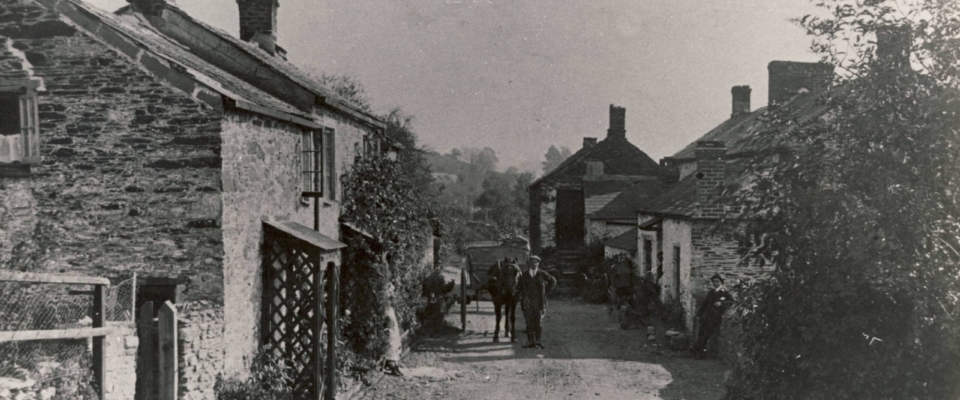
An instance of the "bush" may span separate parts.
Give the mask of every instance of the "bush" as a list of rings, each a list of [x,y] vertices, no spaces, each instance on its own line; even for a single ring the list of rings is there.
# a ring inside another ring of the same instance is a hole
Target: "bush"
[[[257,354],[252,366],[251,376],[247,380],[231,379],[224,379],[218,376],[214,389],[218,400],[292,400],[292,394],[290,390],[292,379],[289,368],[283,362],[272,357],[266,351],[262,351]]]
[[[737,364],[728,399],[960,399],[960,265],[960,154],[957,150],[960,133],[960,80],[958,36],[960,29],[960,3],[953,1],[892,2],[830,0],[818,2],[829,9],[820,16],[807,16],[799,21],[814,37],[815,47],[849,76],[840,76],[840,86],[819,96],[816,114],[795,119],[786,106],[771,109],[763,117],[769,125],[753,139],[770,140],[769,132],[794,145],[774,158],[756,160],[749,187],[739,192],[737,208],[745,213],[741,221],[746,225],[745,248],[753,263],[773,262],[776,268],[769,278],[747,286],[739,293],[745,360]],[[886,56],[873,48],[885,34],[893,36]]]

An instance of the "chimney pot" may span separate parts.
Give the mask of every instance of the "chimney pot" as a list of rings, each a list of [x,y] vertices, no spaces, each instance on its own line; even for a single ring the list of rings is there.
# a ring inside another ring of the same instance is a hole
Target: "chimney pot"
[[[822,63],[793,62],[783,61],[773,61],[768,64],[768,105],[783,104],[789,101],[799,93],[820,91],[829,88],[833,75],[833,65]]]
[[[724,182],[726,166],[725,162],[726,150],[724,143],[719,141],[698,141],[695,150],[695,155],[697,166],[696,178],[697,198],[701,218],[718,218],[723,216],[724,208],[720,198],[720,189]]]
[[[597,138],[591,137],[584,137],[583,140],[583,148],[589,148],[597,144]]]
[[[752,89],[748,86],[744,85],[742,86],[735,86],[731,88],[732,98],[732,112],[731,117],[735,117],[740,114],[745,113],[749,113],[751,109],[750,105],[751,93]]]
[[[609,112],[610,118],[607,138],[615,137],[625,139],[625,108],[616,106],[611,103]]]

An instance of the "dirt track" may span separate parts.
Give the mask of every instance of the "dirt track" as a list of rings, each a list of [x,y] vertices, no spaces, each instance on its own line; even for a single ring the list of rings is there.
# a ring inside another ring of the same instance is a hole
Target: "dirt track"
[[[720,399],[723,394],[723,378],[726,368],[716,360],[696,361],[684,353],[676,353],[647,341],[643,330],[621,330],[617,324],[611,321],[604,306],[586,304],[577,299],[551,299],[544,325],[544,350],[525,349],[520,347],[524,339],[522,317],[518,315],[518,343],[511,344],[501,338],[501,343],[492,343],[494,320],[491,303],[482,301],[478,312],[475,303],[470,305],[466,330],[423,341],[403,359],[405,378],[388,376],[375,379],[376,383],[355,397],[366,399],[587,399]],[[456,306],[448,317],[452,325],[460,327],[459,312]]]

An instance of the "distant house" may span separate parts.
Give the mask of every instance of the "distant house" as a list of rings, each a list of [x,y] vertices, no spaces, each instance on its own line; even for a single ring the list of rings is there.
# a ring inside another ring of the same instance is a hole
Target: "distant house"
[[[640,149],[627,141],[625,127],[625,108],[610,105],[610,124],[606,138],[599,142],[594,138],[584,138],[583,147],[554,169],[530,185],[530,230],[532,251],[539,252],[542,248],[553,246],[561,250],[569,250],[581,248],[591,240],[587,215],[601,209],[627,187],[639,182],[657,182],[659,173],[659,165]]]
[[[760,134],[765,126],[763,119],[774,108],[782,108],[789,118],[804,119],[820,118],[823,109],[814,100],[827,89],[833,73],[832,66],[815,63],[774,61],[768,64],[770,106],[750,111],[750,87],[736,86],[732,88],[733,111],[730,118],[674,155],[660,161],[667,186],[658,197],[641,205],[638,215],[638,258],[642,270],[659,277],[662,301],[680,303],[685,311],[687,328],[692,328],[696,305],[709,289],[709,277],[716,273],[723,275],[730,285],[741,279],[752,279],[767,271],[745,263],[740,258],[734,229],[728,225],[718,226],[717,222],[726,212],[726,205],[719,200],[719,188],[724,184],[745,181],[744,161],[760,154],[768,154],[773,157],[790,144],[783,142],[784,135],[767,132],[761,138]]]
[[[239,39],[188,16],[170,0],[135,0],[115,13],[107,13],[78,0],[0,0],[0,189],[0,268],[124,278],[137,271],[143,288],[153,301],[172,301],[190,312],[180,316],[188,328],[181,336],[183,398],[213,399],[213,385],[218,374],[228,378],[246,375],[256,351],[273,340],[279,324],[272,295],[281,296],[273,281],[264,280],[264,271],[300,255],[305,269],[341,263],[340,177],[359,156],[377,156],[391,149],[380,144],[385,122],[343,99],[286,61],[285,52],[276,42],[278,0],[239,0],[240,34]],[[136,379],[110,375],[107,399],[130,399]]]

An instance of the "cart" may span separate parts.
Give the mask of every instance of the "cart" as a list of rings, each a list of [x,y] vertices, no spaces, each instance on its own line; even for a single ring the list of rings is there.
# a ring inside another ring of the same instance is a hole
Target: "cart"
[[[522,237],[514,236],[498,241],[473,242],[466,245],[466,253],[461,271],[461,290],[460,297],[462,330],[466,329],[467,302],[490,299],[490,294],[487,286],[488,280],[488,269],[503,258],[515,259],[519,265],[525,266],[530,256],[529,241]],[[479,303],[476,308],[479,312]]]

